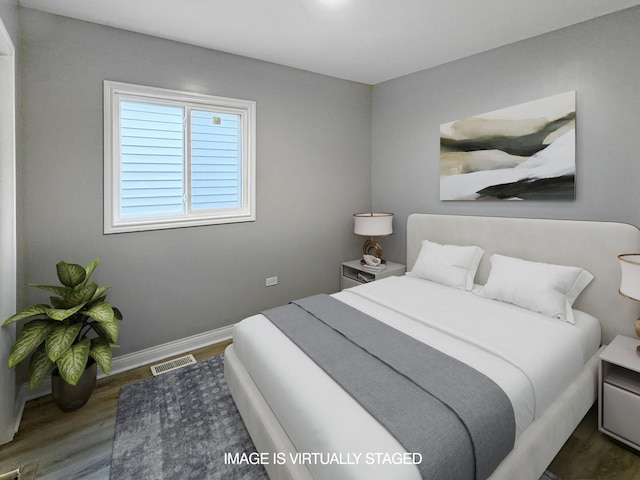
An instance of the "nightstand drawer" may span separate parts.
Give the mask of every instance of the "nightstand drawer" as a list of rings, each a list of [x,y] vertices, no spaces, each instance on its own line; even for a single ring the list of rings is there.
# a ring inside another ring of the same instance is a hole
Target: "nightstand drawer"
[[[640,396],[604,382],[602,386],[603,401],[602,422],[602,426],[604,430],[614,433],[637,445],[640,444]]]

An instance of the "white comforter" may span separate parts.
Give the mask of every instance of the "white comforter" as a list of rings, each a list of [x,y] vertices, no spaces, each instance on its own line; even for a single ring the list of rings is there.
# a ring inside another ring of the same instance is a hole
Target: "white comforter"
[[[553,402],[566,386],[578,376],[584,364],[597,350],[600,340],[600,328],[597,319],[577,311],[575,326],[507,304],[490,300],[431,282],[409,277],[392,277],[337,293],[336,298],[472,366],[494,380],[506,393],[513,404],[518,435]],[[309,455],[307,466],[317,480],[354,479],[418,480],[420,476],[416,466],[391,464],[378,461],[383,457],[369,455],[381,452],[404,453],[404,449],[382,426],[262,315],[256,315],[237,324],[234,330],[234,349],[299,452],[339,454],[331,464],[322,464],[323,456]]]

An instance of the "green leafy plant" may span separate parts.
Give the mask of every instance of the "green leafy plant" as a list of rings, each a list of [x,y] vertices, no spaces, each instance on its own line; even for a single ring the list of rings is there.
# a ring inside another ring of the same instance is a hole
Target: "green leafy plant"
[[[27,283],[31,286],[55,294],[50,297],[51,305],[39,304],[28,307],[12,316],[3,323],[3,327],[18,321],[31,318],[23,327],[11,351],[8,361],[9,369],[30,356],[30,386],[32,390],[57,368],[61,377],[70,384],[75,386],[86,367],[89,358],[93,358],[106,375],[110,373],[112,362],[112,349],[116,344],[119,333],[119,322],[122,318],[121,312],[107,302],[105,293],[110,287],[106,286],[100,287],[94,282],[89,283],[89,279],[100,262],[97,258],[85,267],[60,261],[56,266],[57,276],[62,286]]]

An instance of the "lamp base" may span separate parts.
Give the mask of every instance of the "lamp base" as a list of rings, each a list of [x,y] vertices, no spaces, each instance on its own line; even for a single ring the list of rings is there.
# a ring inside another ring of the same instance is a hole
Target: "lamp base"
[[[386,260],[382,259],[380,259],[380,263],[381,265],[385,265],[387,264]],[[368,265],[366,261],[363,259],[360,260],[361,265]]]
[[[386,261],[382,259],[382,248],[380,244],[376,241],[374,237],[370,237],[370,238],[366,240],[363,246],[363,255],[371,255],[381,259],[381,263],[386,264]],[[361,261],[364,263],[364,260]]]

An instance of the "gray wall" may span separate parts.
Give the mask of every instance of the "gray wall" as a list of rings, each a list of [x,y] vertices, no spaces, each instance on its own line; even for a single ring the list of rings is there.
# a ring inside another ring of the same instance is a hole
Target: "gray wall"
[[[62,260],[86,264],[97,256],[102,260],[95,277],[98,283],[112,285],[110,300],[124,312],[118,356],[231,324],[244,317],[301,296],[339,290],[340,262],[358,256],[360,240],[352,234],[352,213],[370,208],[371,87],[209,50],[21,8],[22,44],[22,152],[19,158],[20,178],[20,269],[25,282],[55,282],[55,262]],[[257,222],[111,235],[102,234],[103,176],[103,116],[102,83],[105,79],[257,101]],[[23,289],[22,304],[46,299],[39,292]],[[279,286],[265,288],[265,277],[278,275]]]
[[[414,212],[620,221],[640,225],[640,79],[638,52],[640,45],[640,7],[624,11],[374,86],[372,141],[372,192],[374,209],[396,213],[394,235],[382,240],[386,257],[400,262],[405,258],[405,225],[407,216]],[[443,123],[571,90],[577,90],[576,201],[483,202],[440,202],[439,197],[439,125]]]

